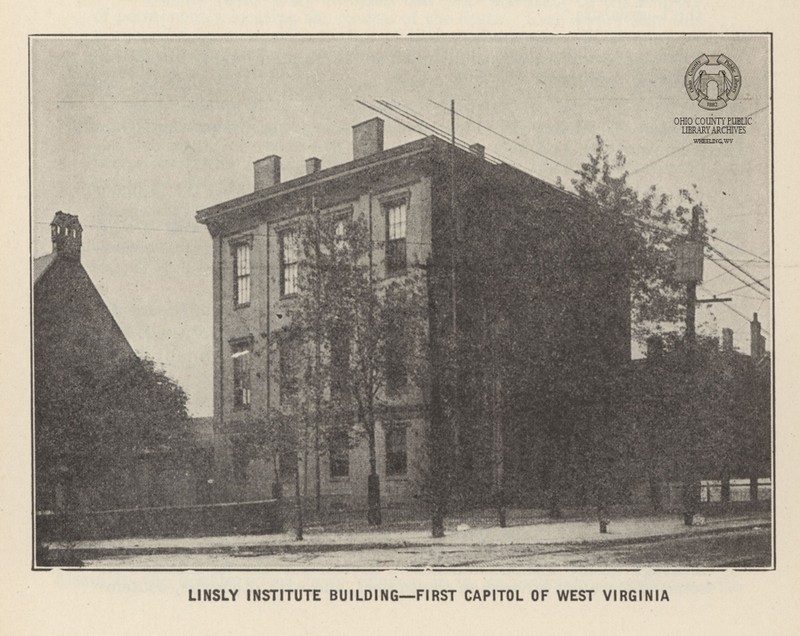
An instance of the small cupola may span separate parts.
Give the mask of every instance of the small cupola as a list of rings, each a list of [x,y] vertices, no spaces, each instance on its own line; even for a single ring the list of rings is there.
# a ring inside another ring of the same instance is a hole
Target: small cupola
[[[50,225],[53,250],[58,256],[80,261],[81,254],[82,234],[82,229],[77,216],[57,211]]]

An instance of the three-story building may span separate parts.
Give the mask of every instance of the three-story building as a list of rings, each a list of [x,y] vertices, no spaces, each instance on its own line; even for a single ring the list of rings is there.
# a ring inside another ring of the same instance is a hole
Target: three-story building
[[[459,336],[460,364],[450,399],[456,423],[452,450],[462,478],[472,480],[476,490],[491,490],[496,474],[497,425],[503,419],[501,445],[507,483],[524,483],[537,468],[536,435],[529,434],[558,404],[541,389],[571,367],[598,358],[611,365],[627,362],[630,352],[630,310],[624,256],[605,242],[602,222],[576,197],[512,167],[487,161],[479,144],[463,150],[432,136],[389,149],[383,148],[383,121],[376,117],[353,127],[353,161],[322,170],[319,158],[306,159],[306,175],[282,183],[279,156],[272,155],[254,162],[254,192],[196,212],[197,221],[207,226],[213,241],[214,363],[214,419],[219,497],[230,501],[268,497],[275,477],[288,480],[291,474],[244,443],[254,412],[266,412],[296,392],[303,377],[286,371],[297,364],[296,353],[276,345],[272,335],[287,325],[300,280],[299,222],[316,213],[328,218],[364,218],[370,221],[374,278],[400,277],[419,265],[435,271],[429,292],[439,313],[431,341],[453,329]],[[384,500],[403,500],[423,496],[429,470],[428,427],[430,390],[408,384],[383,401],[385,415],[376,426],[378,470]],[[329,442],[321,455],[322,494],[329,499],[364,502],[369,468],[366,445]],[[486,409],[487,391],[503,394],[503,408]],[[314,493],[310,460],[302,467],[308,495]]]

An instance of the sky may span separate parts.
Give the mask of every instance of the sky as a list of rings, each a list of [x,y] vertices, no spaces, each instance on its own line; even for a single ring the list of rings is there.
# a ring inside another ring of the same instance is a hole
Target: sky
[[[195,211],[253,191],[252,161],[273,153],[282,156],[282,181],[304,175],[304,159],[320,156],[324,169],[352,159],[351,126],[376,115],[355,100],[388,99],[449,130],[449,113],[435,104],[456,103],[456,111],[521,144],[515,144],[459,116],[456,135],[549,182],[561,178],[566,185],[594,147],[596,135],[626,155],[631,184],[643,191],[652,185],[675,198],[681,188],[696,187],[718,236],[737,247],[711,241],[731,260],[758,279],[770,276],[771,214],[771,138],[770,47],[768,36],[650,36],[302,37],[41,37],[31,39],[30,77],[32,254],[36,257],[50,252],[49,224],[57,210],[79,215],[84,230],[82,262],[135,350],[153,357],[187,392],[192,415],[212,415],[212,284],[210,236],[194,219]],[[704,281],[697,296],[726,295],[733,301],[698,309],[698,321],[712,336],[730,326],[736,347],[749,352],[749,318],[757,311],[765,331],[771,332],[771,293],[734,269],[749,287],[706,259]],[[688,97],[683,85],[688,64],[702,54],[724,54],[736,63],[742,75],[740,95],[717,113],[703,110]],[[714,136],[734,138],[731,144],[694,144],[675,118],[751,116],[745,134]],[[385,130],[387,149],[421,137],[388,119]]]

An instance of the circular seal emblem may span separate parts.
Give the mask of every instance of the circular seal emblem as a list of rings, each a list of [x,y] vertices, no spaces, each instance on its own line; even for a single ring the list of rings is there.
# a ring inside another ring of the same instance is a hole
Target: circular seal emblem
[[[719,110],[725,107],[729,101],[734,101],[738,96],[741,86],[741,76],[738,66],[729,58],[723,54],[715,55],[703,55],[698,56],[689,66],[684,77],[684,85],[689,97],[705,110]]]

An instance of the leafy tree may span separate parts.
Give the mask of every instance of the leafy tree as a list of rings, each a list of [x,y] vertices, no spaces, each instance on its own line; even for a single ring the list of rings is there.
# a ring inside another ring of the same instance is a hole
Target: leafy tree
[[[676,455],[679,475],[687,486],[687,507],[694,507],[689,501],[699,466],[704,431],[700,430],[700,418],[695,408],[702,384],[714,383],[708,367],[700,364],[700,347],[683,325],[687,318],[687,287],[674,278],[674,253],[676,245],[690,235],[693,215],[700,220],[696,240],[715,230],[706,227],[704,205],[697,200],[696,188],[681,190],[676,204],[666,194],[659,194],[654,185],[642,195],[629,185],[624,154],[620,152],[612,159],[602,139],[598,136],[595,150],[582,165],[578,178],[572,180],[575,190],[615,231],[609,238],[627,252],[631,299],[633,336],[641,343],[654,332],[662,334],[670,349],[679,351],[680,368],[668,370],[655,365],[645,378],[627,378],[634,381],[627,387],[637,404],[648,460],[648,469],[654,506],[659,507],[659,480],[665,472],[663,449],[667,447]],[[664,413],[670,413],[669,423],[664,422]],[[714,419],[708,413],[705,421]]]
[[[674,247],[689,234],[692,210],[697,207],[701,217],[700,236],[715,231],[706,227],[703,203],[697,201],[696,187],[681,190],[676,205],[669,197],[652,186],[643,194],[634,189],[628,182],[629,173],[626,169],[626,158],[621,151],[612,158],[602,138],[597,136],[595,150],[581,166],[578,177],[571,181],[578,195],[598,212],[609,228],[617,230],[608,238],[629,254],[633,336],[642,344],[654,329],[673,335],[679,332],[686,315],[685,286],[674,280]]]
[[[312,394],[316,421],[314,438],[319,450],[326,437],[355,428],[353,432],[366,438],[369,456],[368,498],[368,521],[375,526],[381,523],[380,486],[377,468],[376,425],[380,414],[395,392],[404,390],[403,383],[416,384],[424,369],[422,347],[424,328],[425,303],[418,271],[411,270],[402,276],[380,279],[376,275],[370,229],[367,220],[335,218],[321,220],[317,215],[301,227],[300,236],[302,251],[300,284],[301,292],[292,315],[292,325],[301,340],[310,360],[307,386]]]
[[[74,364],[55,381],[37,377],[36,410],[36,438],[37,490],[45,497],[55,489],[57,482],[73,485],[66,494],[68,507],[74,507],[77,484],[92,484],[103,505],[110,506],[120,503],[113,499],[119,494],[118,480],[120,472],[128,469],[145,453],[176,451],[186,443],[188,416],[186,408],[187,396],[180,386],[149,358],[130,356],[99,374],[96,361],[86,356]]]

